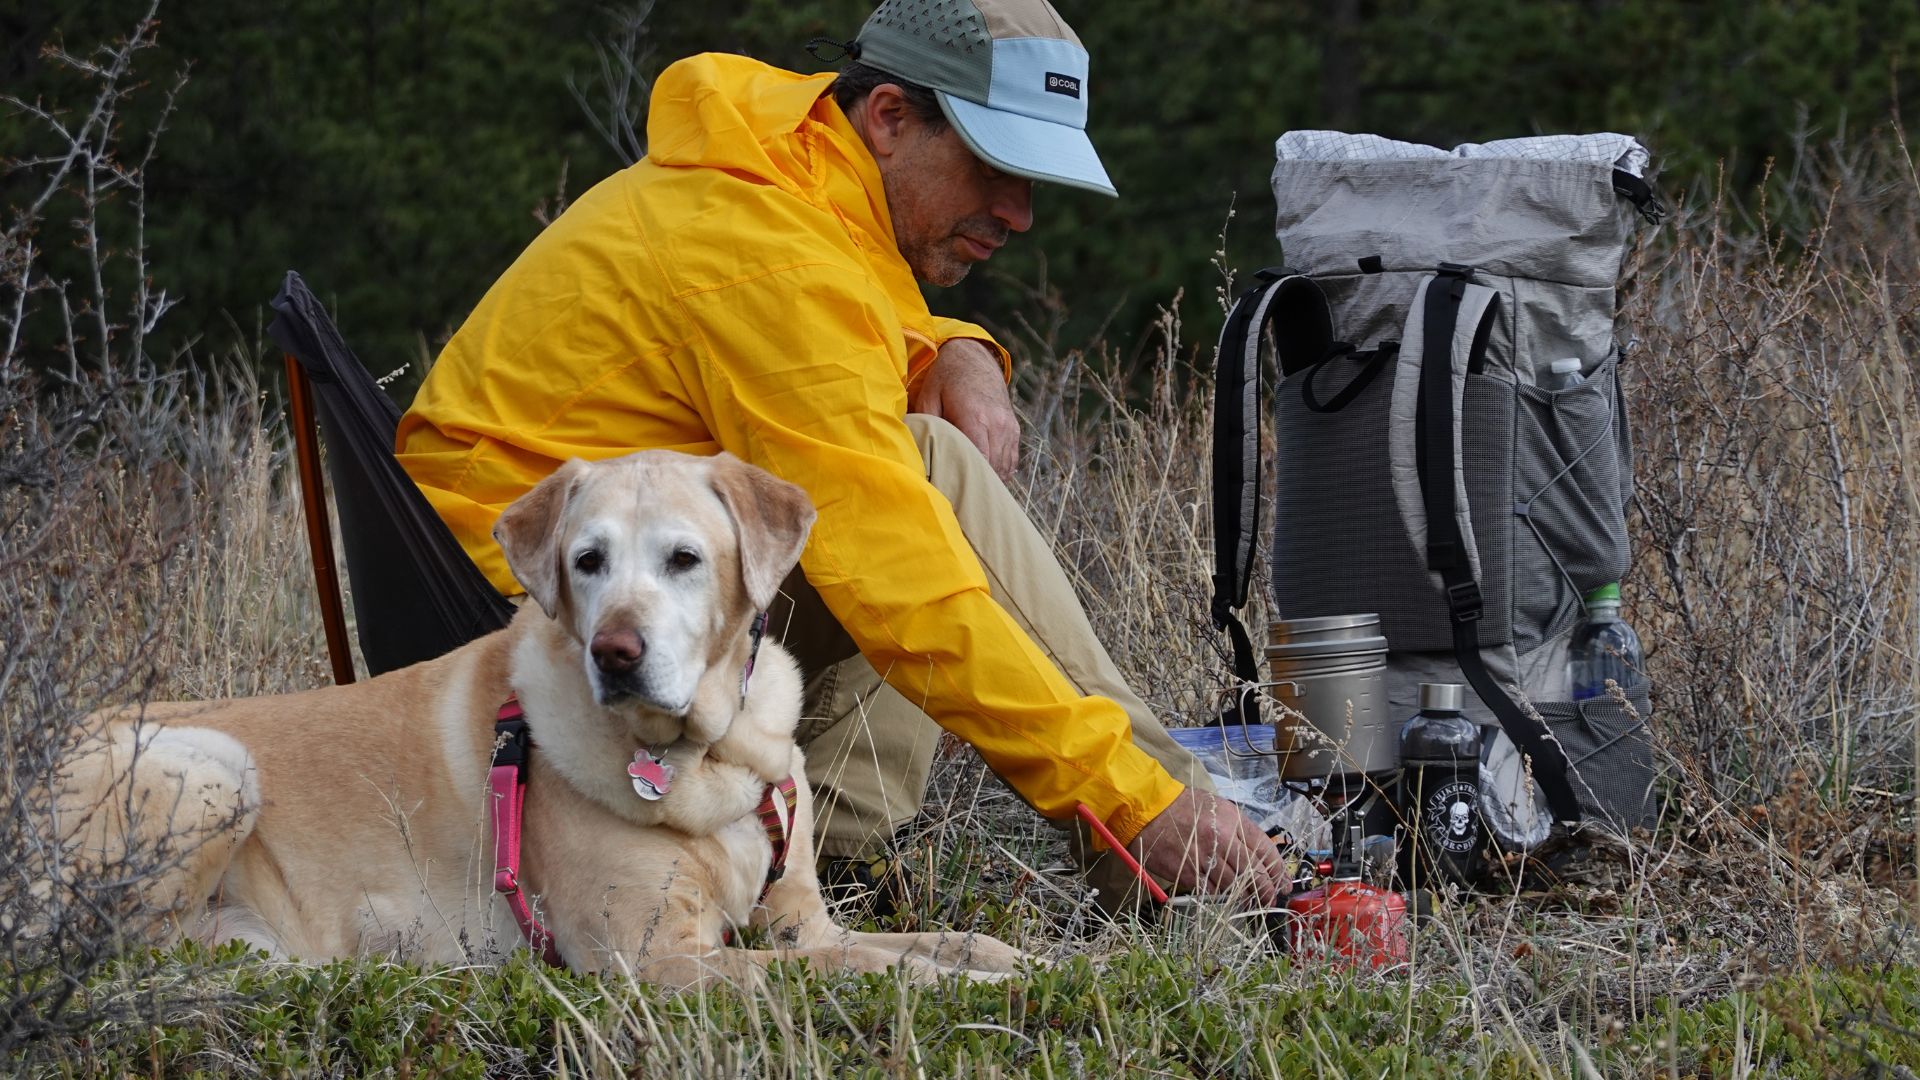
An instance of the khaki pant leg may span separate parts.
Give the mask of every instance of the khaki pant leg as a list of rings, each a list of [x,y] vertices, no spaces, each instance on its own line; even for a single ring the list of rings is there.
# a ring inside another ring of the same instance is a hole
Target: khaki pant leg
[[[814,795],[816,852],[824,858],[878,855],[899,826],[916,816],[921,807],[941,729],[875,671],[797,568],[788,577],[769,613],[769,630],[797,659],[807,682],[796,740],[806,750],[807,778]]]
[[[942,729],[882,678],[865,658],[857,654],[809,679],[800,734],[806,751],[808,780],[815,793],[815,849],[824,858],[877,855],[885,849],[897,829],[920,812]]]
[[[800,661],[808,686],[798,739],[807,751],[809,780],[816,794],[818,849],[827,857],[874,854],[921,807],[940,728],[875,673],[797,569],[787,580],[768,624]],[[972,442],[945,420],[912,413],[907,418],[934,486],[947,497],[988,578],[991,593],[1082,694],[1112,699],[1128,715],[1135,743],[1183,783],[1210,791],[1213,785],[1196,759],[1178,745],[1128,685],[1099,642],[1071,584],[1048,544]],[[1099,883],[1112,859],[1100,859],[1088,872]],[[1082,864],[1092,860],[1082,835],[1074,847]]]

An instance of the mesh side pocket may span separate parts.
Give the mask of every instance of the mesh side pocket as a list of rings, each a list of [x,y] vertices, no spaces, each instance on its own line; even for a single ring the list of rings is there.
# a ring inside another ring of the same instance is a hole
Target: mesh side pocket
[[[1655,816],[1654,783],[1656,775],[1648,718],[1651,710],[1645,686],[1626,692],[1632,711],[1609,695],[1577,702],[1537,703],[1536,708],[1567,755],[1575,773],[1571,780],[1583,812],[1591,823],[1601,823],[1621,833],[1635,827],[1652,828]]]
[[[1616,360],[1609,357],[1578,387],[1556,392],[1533,386],[1520,386],[1513,496],[1513,590],[1519,649],[1524,652],[1573,626],[1582,616],[1581,596],[1598,587],[1621,579],[1629,565],[1626,523],[1626,420],[1620,407]]]

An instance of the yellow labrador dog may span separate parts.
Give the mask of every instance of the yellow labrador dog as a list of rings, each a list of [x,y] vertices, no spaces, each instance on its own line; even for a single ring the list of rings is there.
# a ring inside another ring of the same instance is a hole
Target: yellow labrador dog
[[[494,532],[530,598],[509,627],[438,659],[353,685],[277,697],[149,707],[140,718],[113,717],[93,751],[63,775],[58,797],[73,841],[97,858],[171,834],[176,866],[151,895],[175,912],[174,931],[213,941],[239,938],[276,955],[315,959],[379,951],[439,963],[496,957],[533,936],[552,959],[579,971],[622,970],[675,986],[742,977],[780,957],[866,972],[901,965],[914,975],[1009,973],[1023,954],[991,936],[851,933],[832,922],[815,879],[811,801],[794,735],[802,689],[794,661],[774,643],[759,644],[759,618],[799,554],[815,514],[802,491],[726,454],[706,459],[652,450],[597,464],[572,460],[505,511]],[[743,927],[765,932],[765,949],[730,948],[730,935]],[[514,701],[532,741],[521,767],[515,758]]]

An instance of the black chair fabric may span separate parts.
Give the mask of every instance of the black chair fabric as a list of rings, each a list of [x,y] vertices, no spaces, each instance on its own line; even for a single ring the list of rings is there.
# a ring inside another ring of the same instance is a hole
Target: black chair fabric
[[[359,644],[370,672],[376,675],[444,654],[476,638],[508,625],[515,609],[490,585],[397,461],[392,450],[401,412],[346,345],[328,314],[297,273],[290,271],[272,305],[277,314],[269,330],[274,340],[303,366],[312,385],[315,411],[325,439],[327,470],[343,539]]]

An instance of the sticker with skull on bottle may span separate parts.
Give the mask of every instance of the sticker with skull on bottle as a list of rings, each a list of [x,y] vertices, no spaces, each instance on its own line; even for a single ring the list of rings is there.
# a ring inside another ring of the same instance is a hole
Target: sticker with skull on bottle
[[[1437,788],[1427,799],[1425,816],[1427,837],[1433,846],[1454,855],[1463,855],[1472,851],[1476,841],[1473,816],[1474,803],[1477,799],[1477,786],[1471,781],[1457,780]]]

